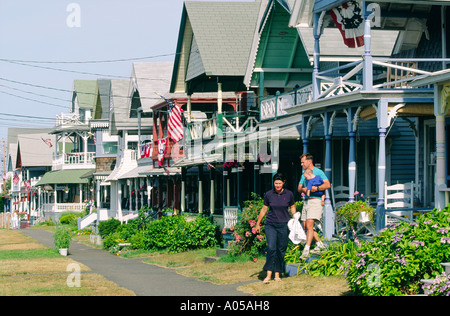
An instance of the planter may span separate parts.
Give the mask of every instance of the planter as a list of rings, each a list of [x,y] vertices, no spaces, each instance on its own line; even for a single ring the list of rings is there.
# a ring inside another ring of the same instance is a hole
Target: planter
[[[370,216],[368,212],[361,212],[360,214],[359,212],[358,222],[361,223],[366,223],[371,222]]]
[[[63,256],[67,256],[68,254],[68,248],[61,248],[60,250],[59,248],[59,253]]]
[[[100,235],[96,235],[92,234],[90,236],[90,242],[93,244],[97,245],[102,246],[102,240]]]
[[[450,275],[450,263],[441,263],[441,264],[444,268],[445,269],[445,273],[448,275]]]

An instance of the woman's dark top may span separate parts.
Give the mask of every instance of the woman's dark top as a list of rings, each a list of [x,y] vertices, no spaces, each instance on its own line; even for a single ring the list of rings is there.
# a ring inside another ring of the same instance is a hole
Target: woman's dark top
[[[265,193],[264,201],[264,205],[268,206],[268,212],[266,218],[266,222],[281,223],[287,223],[291,218],[289,211],[290,206],[295,205],[294,197],[293,193],[289,190],[285,189],[279,194],[273,189]]]

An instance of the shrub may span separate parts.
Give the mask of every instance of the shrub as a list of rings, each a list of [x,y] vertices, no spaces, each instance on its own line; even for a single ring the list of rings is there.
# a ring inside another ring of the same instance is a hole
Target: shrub
[[[231,254],[237,256],[244,254],[248,254],[251,258],[255,258],[264,252],[266,248],[266,240],[263,222],[264,222],[264,218],[261,222],[261,229],[260,233],[256,233],[256,224],[261,210],[263,206],[263,200],[259,195],[252,193],[253,200],[245,201],[243,210],[236,225],[230,229],[231,232],[234,236],[234,242],[231,246]],[[228,233],[224,229],[223,234]]]
[[[239,256],[245,254],[249,255],[253,259],[265,252],[266,248],[266,239],[264,225],[265,217],[261,221],[261,229],[260,234],[256,233],[256,224],[261,210],[264,204],[264,199],[255,193],[252,193],[253,200],[244,201],[244,208],[242,213],[240,214],[238,222],[230,231],[234,236],[234,243],[230,246],[232,255]],[[297,212],[301,212],[303,207],[303,202],[299,200],[296,204]],[[228,232],[224,229],[222,232],[224,234]]]
[[[58,226],[54,234],[54,244],[56,249],[60,249],[69,248],[69,247],[71,240],[71,231],[66,227],[62,226]]]
[[[187,216],[184,215],[180,216],[164,217],[157,221],[150,222],[147,229],[142,236],[145,250],[158,249],[167,249],[172,253],[180,252],[193,249],[208,248],[217,246],[217,240],[215,236],[216,229],[216,225],[211,223],[209,219],[200,215],[194,220],[188,220]]]
[[[387,229],[374,238],[372,242],[363,243],[355,257],[348,264],[346,276],[351,289],[357,294],[364,295],[394,295],[415,294],[421,291],[421,279],[428,279],[436,277],[444,270],[440,263],[450,261],[450,205],[440,211],[434,210],[428,214],[422,215],[417,218],[416,222],[410,223],[403,222]]]
[[[70,225],[75,225],[77,224],[77,220],[79,216],[78,214],[73,213],[69,213],[61,216],[59,220],[61,224]]]
[[[119,220],[115,219],[108,219],[110,220],[100,222],[98,227],[99,235],[100,235],[102,239],[115,232],[120,225],[121,225],[121,222]]]

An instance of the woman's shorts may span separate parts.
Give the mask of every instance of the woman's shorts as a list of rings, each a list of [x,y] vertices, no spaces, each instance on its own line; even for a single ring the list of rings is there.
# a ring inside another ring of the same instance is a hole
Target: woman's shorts
[[[322,219],[323,211],[323,207],[321,204],[321,199],[315,198],[311,198],[306,200],[305,201],[303,207],[301,219],[303,222],[307,220],[312,219],[319,221],[323,220]]]

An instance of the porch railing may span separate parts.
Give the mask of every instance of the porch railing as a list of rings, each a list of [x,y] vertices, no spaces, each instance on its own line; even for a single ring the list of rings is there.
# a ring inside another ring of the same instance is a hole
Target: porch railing
[[[256,115],[252,113],[250,115],[246,113],[238,113],[234,112],[230,114],[225,113],[223,114],[217,114],[210,119],[198,122],[188,123],[187,127],[188,135],[188,139],[193,140],[211,138],[229,133],[251,133],[255,131],[258,124],[258,120]]]
[[[417,89],[410,86],[410,82],[423,76],[429,75],[433,72],[425,69],[438,68],[443,66],[433,67],[438,63],[446,64],[450,63],[450,59],[438,58],[373,58],[371,64],[367,64],[365,60],[362,59],[337,67],[318,72],[315,76],[317,89],[316,95],[314,95],[314,84],[306,86],[260,100],[261,121],[265,120],[276,119],[288,113],[287,109],[300,107],[314,101],[340,96],[359,91],[377,91],[394,90]],[[368,75],[369,80],[364,82],[364,72],[369,65],[371,70],[371,75]]]
[[[60,213],[69,211],[80,212],[84,211],[85,207],[85,204],[75,203],[56,203],[58,204],[52,203],[48,203],[50,204],[43,204],[42,209],[45,212]]]
[[[54,155],[53,160],[53,165],[54,169],[63,169],[72,167],[76,168],[83,167],[95,167],[95,160],[94,160],[96,153],[92,152],[86,153],[67,153],[63,155]]]

